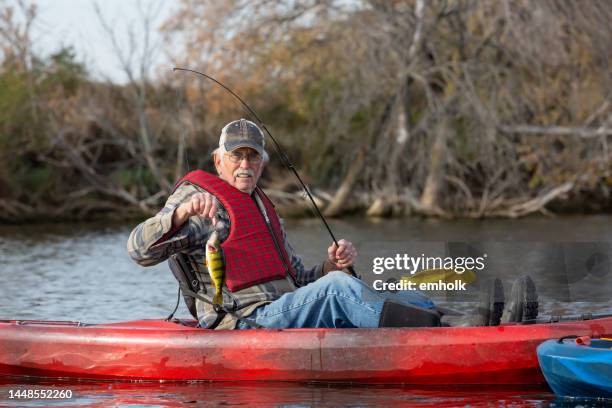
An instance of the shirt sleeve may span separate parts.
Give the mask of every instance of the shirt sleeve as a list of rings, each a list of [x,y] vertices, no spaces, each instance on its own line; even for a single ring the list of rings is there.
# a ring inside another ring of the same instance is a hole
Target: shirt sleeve
[[[172,218],[175,210],[182,203],[187,201],[195,194],[199,192],[193,185],[185,183],[177,188],[175,192],[168,198],[163,208],[154,216],[144,221],[133,229],[128,239],[127,246],[128,253],[133,260],[142,266],[149,266],[157,264],[167,259],[170,255],[180,252],[186,252],[191,248],[202,247],[212,230],[212,225],[209,219],[198,217],[191,217],[188,222],[180,226],[172,226]]]

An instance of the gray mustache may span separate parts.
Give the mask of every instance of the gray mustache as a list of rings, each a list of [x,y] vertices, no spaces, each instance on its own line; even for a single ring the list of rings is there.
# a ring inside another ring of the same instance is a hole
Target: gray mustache
[[[234,177],[237,177],[242,175],[251,176],[251,177],[254,176],[254,172],[250,169],[246,169],[248,170],[238,170],[235,172],[234,173]]]

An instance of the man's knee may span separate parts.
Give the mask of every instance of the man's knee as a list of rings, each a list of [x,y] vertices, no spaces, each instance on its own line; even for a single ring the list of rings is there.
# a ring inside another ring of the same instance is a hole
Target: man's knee
[[[347,274],[343,272],[338,270],[339,271],[332,271],[328,273],[318,281],[327,289],[331,289],[334,288],[339,289],[351,287],[360,285],[359,281]]]
[[[326,274],[322,279],[326,279],[324,280],[331,282],[338,281],[342,281],[352,278],[347,274],[342,271],[338,270],[334,270],[336,271],[331,271]]]

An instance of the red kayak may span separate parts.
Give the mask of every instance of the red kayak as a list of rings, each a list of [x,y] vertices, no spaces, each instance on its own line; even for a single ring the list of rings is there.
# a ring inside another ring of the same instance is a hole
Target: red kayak
[[[127,380],[302,381],[403,384],[533,384],[545,382],[538,365],[536,347],[545,340],[570,335],[598,337],[612,335],[612,317],[582,321],[525,325],[505,325],[493,327],[342,329],[308,329],[219,331],[194,328],[192,322],[175,323],[158,320],[144,320],[110,324],[90,325],[74,322],[16,321],[0,321],[0,376],[27,376],[53,378]]]

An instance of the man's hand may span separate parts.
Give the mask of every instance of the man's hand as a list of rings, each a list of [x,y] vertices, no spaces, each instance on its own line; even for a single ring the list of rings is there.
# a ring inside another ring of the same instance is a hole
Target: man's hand
[[[342,239],[338,241],[339,246],[334,243],[328,248],[328,261],[330,262],[340,270],[348,267],[352,265],[355,261],[357,256],[357,252],[355,248],[351,242]]]
[[[202,217],[211,219],[212,224],[215,225],[217,221],[216,216],[216,212],[218,208],[218,201],[211,193],[196,193],[189,201],[182,204],[175,210],[172,220],[173,226],[183,225],[191,216],[198,215]]]

